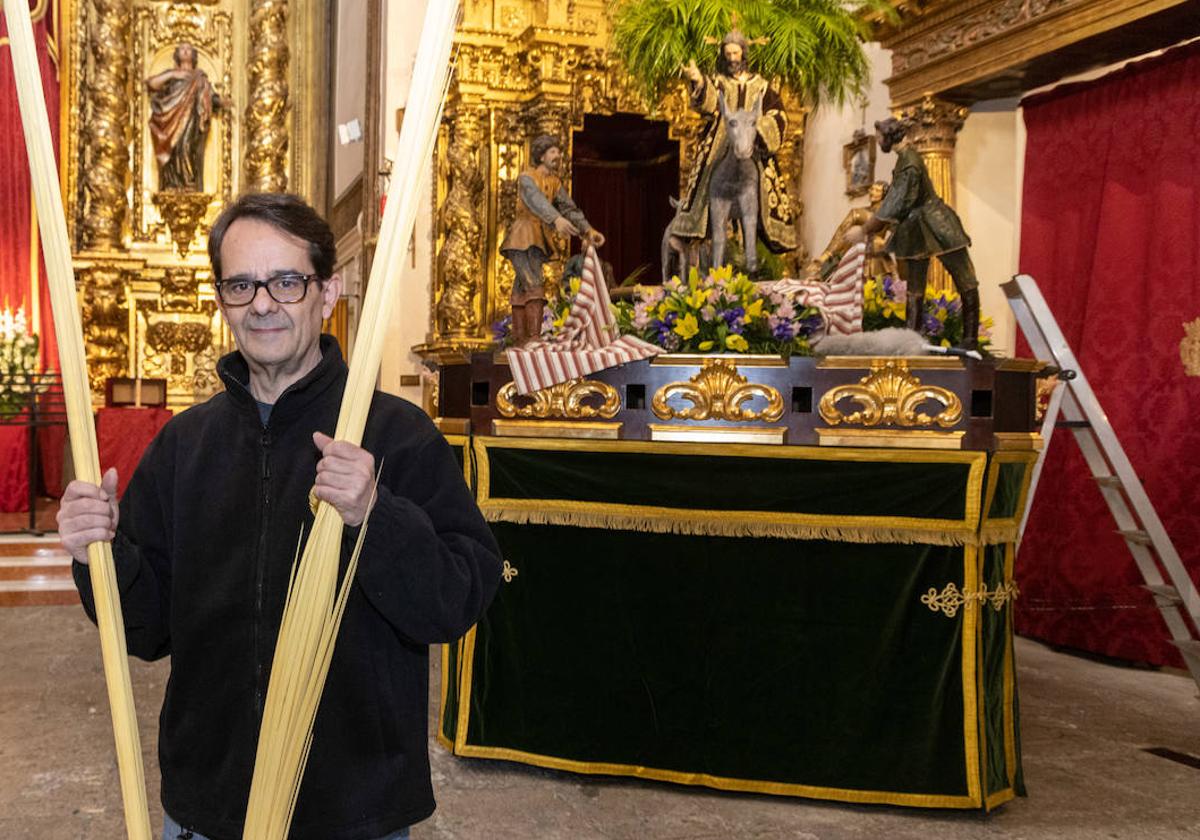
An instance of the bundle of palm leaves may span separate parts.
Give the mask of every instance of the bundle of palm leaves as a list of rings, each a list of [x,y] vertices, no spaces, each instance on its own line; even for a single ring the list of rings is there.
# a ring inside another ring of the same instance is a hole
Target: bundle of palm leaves
[[[704,73],[714,72],[719,50],[716,44],[735,26],[755,44],[750,48],[749,63],[753,71],[799,95],[812,106],[828,100],[838,104],[861,96],[869,80],[869,66],[862,47],[866,31],[863,13],[870,10],[894,15],[888,0],[620,0],[614,13],[613,48],[649,103],[658,103],[672,82],[680,78],[680,67],[693,59]]]

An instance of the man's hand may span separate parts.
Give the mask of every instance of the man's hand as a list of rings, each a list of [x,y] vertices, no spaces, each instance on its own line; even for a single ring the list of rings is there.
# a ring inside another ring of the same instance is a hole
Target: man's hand
[[[599,248],[603,246],[606,241],[605,235],[592,228],[585,236],[586,241],[594,247]]]
[[[314,432],[313,441],[323,456],[318,463],[314,492],[317,498],[330,504],[337,510],[346,524],[353,527],[361,525],[369,513],[374,500],[375,480],[375,458],[367,451],[346,441],[336,441],[321,432]]]
[[[564,216],[560,216],[554,221],[553,226],[558,234],[564,236],[579,236],[580,233],[577,227]]]
[[[693,83],[698,83],[702,80],[702,75],[694,60],[689,60],[688,64],[682,67],[682,72],[685,78],[686,78]]]
[[[56,516],[61,544],[77,562],[88,564],[87,546],[92,542],[110,541],[114,538],[119,518],[117,499],[118,478],[116,468],[110,468],[103,476],[100,486],[79,480],[71,481],[66,487]]]

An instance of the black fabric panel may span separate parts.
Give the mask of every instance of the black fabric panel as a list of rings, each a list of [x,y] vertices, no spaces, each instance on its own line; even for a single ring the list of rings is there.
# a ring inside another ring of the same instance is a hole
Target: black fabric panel
[[[1016,515],[1020,492],[1026,469],[1031,468],[1028,464],[1020,462],[1000,463],[997,479],[997,486],[986,518],[1010,518]]]
[[[955,520],[964,518],[970,465],[965,463],[934,463],[866,462],[786,458],[686,455],[633,452],[591,452],[492,448],[488,450],[491,498],[546,499],[667,507],[866,516],[899,516]]]
[[[1006,625],[1011,607],[1011,602],[997,612],[989,601],[979,605],[981,621],[983,696],[982,728],[986,741],[986,751],[984,756],[986,789],[984,795],[1009,788],[1004,733],[1004,669],[1007,646]],[[990,592],[1003,585],[1006,545],[992,545],[985,548],[982,554],[982,581]]]
[[[963,549],[955,547],[700,537],[492,523],[504,555],[520,572],[511,584],[504,584],[477,631],[467,740],[472,745],[512,748],[546,756],[836,788],[965,796],[960,619],[933,612],[920,602],[920,594],[952,581],[963,588]]]

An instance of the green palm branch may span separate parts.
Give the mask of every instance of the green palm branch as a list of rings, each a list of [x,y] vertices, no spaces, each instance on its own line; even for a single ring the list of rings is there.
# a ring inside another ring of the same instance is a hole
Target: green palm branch
[[[863,12],[877,11],[894,17],[892,6],[885,0],[618,0],[614,14],[613,49],[649,102],[658,102],[689,60],[695,60],[704,73],[714,73],[719,49],[711,40],[721,40],[735,22],[748,39],[767,38],[766,43],[749,47],[749,63],[752,70],[799,95],[813,106],[828,101],[839,104],[862,95],[869,81],[869,66],[861,45],[867,33]]]

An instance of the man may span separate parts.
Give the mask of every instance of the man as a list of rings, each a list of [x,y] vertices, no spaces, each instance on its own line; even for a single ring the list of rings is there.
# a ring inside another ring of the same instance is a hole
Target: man
[[[511,296],[512,336],[514,344],[520,345],[540,338],[546,299],[543,271],[544,263],[558,255],[554,236],[577,236],[598,248],[604,244],[606,238],[593,228],[564,188],[558,174],[562,159],[561,146],[553,136],[541,135],[532,140],[530,154],[531,164],[517,179],[518,202],[514,220],[501,245],[501,253],[513,264],[515,275]]]
[[[224,106],[204,72],[196,67],[197,53],[193,45],[184,43],[178,46],[173,53],[174,68],[158,73],[145,80],[151,103],[150,132],[159,169],[159,190],[174,190],[203,191],[203,167],[206,142],[214,110],[219,110]]]
[[[455,640],[475,622],[493,596],[500,572],[497,547],[443,438],[419,409],[396,397],[375,393],[361,447],[331,439],[348,371],[335,340],[318,332],[342,291],[333,269],[335,242],[326,222],[294,195],[245,195],[221,214],[211,232],[209,250],[220,307],[239,347],[217,365],[227,391],[176,416],[151,443],[117,506],[115,471],[109,469],[99,487],[75,480],[66,488],[58,517],[62,544],[75,557],[74,574],[86,610],[95,620],[85,547],[94,540],[112,540],[129,652],[143,659],[173,658],[160,721],[159,756],[168,839],[240,840],[270,667],[301,527],[312,527],[309,491],[335,507],[347,526],[347,552],[364,522],[369,526],[318,713],[291,834],[293,840],[360,840],[407,837],[407,827],[434,811],[427,751],[427,644]]]
[[[961,298],[964,327],[959,349],[974,350],[978,345],[980,303],[975,270],[967,248],[971,243],[957,215],[936,193],[923,160],[907,138],[911,123],[895,118],[875,122],[879,146],[885,153],[896,148],[897,158],[891,184],[879,208],[864,225],[863,233],[867,238],[891,224],[894,228],[885,249],[896,258],[901,276],[907,283],[906,320],[908,328],[919,331],[923,322],[925,289],[930,259],[936,257],[949,273]]]
[[[754,156],[759,175],[759,236],[771,251],[780,253],[794,249],[797,244],[790,198],[775,159],[787,131],[787,119],[781,99],[764,78],[748,69],[748,42],[739,30],[733,29],[723,40],[717,63],[717,74],[709,78],[703,76],[693,60],[681,71],[690,83],[692,107],[710,120],[697,151],[683,200],[671,225],[670,233],[681,238],[705,238],[709,236],[709,204],[711,178],[726,146],[726,130],[720,111],[721,96],[730,111],[753,110],[756,101],[761,101],[761,115],[757,122],[758,148]]]

